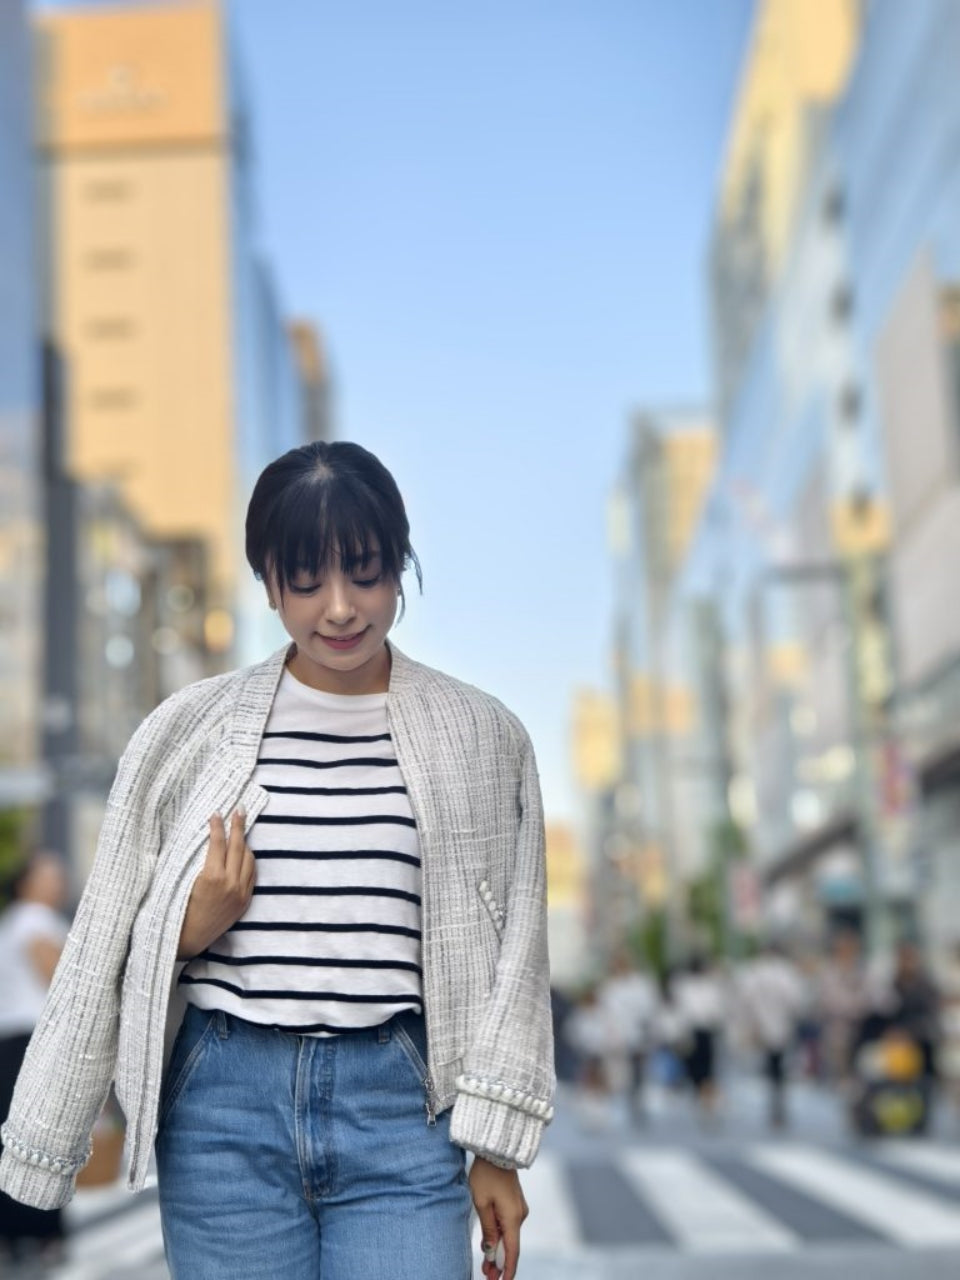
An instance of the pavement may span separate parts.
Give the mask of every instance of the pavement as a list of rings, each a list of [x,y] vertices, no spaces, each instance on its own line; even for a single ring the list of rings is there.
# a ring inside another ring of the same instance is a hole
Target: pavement
[[[548,1128],[538,1162],[521,1176],[531,1213],[524,1228],[519,1280],[762,1280],[957,1280],[960,1275],[960,1124],[955,1116],[940,1110],[927,1139],[864,1143],[848,1134],[840,1104],[831,1094],[806,1084],[796,1085],[791,1097],[791,1129],[772,1133],[765,1124],[765,1098],[760,1081],[738,1071],[726,1086],[721,1118],[706,1124],[692,1109],[689,1098],[660,1088],[648,1091],[646,1123],[635,1127],[622,1100],[608,1100],[600,1107],[569,1086],[560,1089],[556,1121]],[[68,1211],[73,1230],[68,1261],[53,1269],[15,1273],[20,1280],[169,1280],[163,1260],[155,1187],[135,1198],[114,1187],[80,1193]]]

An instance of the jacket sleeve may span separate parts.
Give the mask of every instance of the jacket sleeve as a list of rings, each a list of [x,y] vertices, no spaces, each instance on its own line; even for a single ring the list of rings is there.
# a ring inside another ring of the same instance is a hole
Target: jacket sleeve
[[[163,752],[150,749],[158,738],[159,708],[136,731],[121,759],[108,799],[92,868],[39,1021],[31,1039],[2,1131],[3,1153],[0,1162],[0,1188],[14,1198],[44,1210],[63,1206],[73,1195],[76,1174],[89,1158],[91,1132],[106,1098],[115,1071],[120,991],[132,924],[148,883],[159,845],[159,824],[156,800]]]
[[[515,862],[507,894],[502,941],[494,983],[479,1030],[465,1056],[452,1113],[450,1137],[453,1142],[505,1168],[527,1168],[535,1158],[545,1124],[552,1119],[555,1082],[547,939],[545,841],[541,795],[533,748],[525,731],[517,724],[520,740],[519,815]]]

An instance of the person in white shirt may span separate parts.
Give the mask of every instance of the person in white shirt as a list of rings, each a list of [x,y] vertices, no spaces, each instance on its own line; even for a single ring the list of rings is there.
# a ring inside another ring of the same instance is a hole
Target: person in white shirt
[[[52,853],[38,850],[15,873],[6,887],[9,902],[0,919],[0,1115],[6,1115],[30,1037],[41,1013],[51,979],[67,935],[67,925],[61,913],[67,895],[67,879],[61,859]],[[50,1258],[57,1252],[64,1233],[61,1210],[39,1210],[22,1204],[0,1191],[0,1243],[7,1254],[17,1263],[32,1249]]]
[[[643,1086],[654,1018],[658,1001],[655,987],[651,978],[636,967],[629,953],[622,949],[614,958],[611,972],[601,985],[599,997],[616,1031],[617,1042],[616,1051],[626,1064],[626,1085],[629,1111],[634,1124],[641,1124],[644,1119]]]
[[[767,945],[759,956],[747,965],[741,976],[739,987],[741,1013],[751,1038],[763,1055],[763,1071],[769,1085],[769,1119],[771,1127],[782,1128],[787,1124],[786,1095],[786,1056],[796,1037],[798,1022],[810,1004],[810,993],[799,971],[778,946],[772,943]]]
[[[579,1059],[578,1082],[578,1108],[583,1125],[588,1129],[601,1130],[609,1128],[611,1120],[609,1105],[609,1066],[618,1044],[618,1031],[605,1004],[600,1000],[600,986],[590,986],[584,990],[563,1023],[563,1037]]]
[[[671,984],[671,996],[683,1027],[686,1047],[685,1061],[688,1077],[695,1092],[699,1108],[705,1120],[715,1117],[718,1099],[717,1078],[717,1039],[726,1016],[726,1001],[721,977],[710,968],[703,957],[693,956],[684,972],[679,973]]]

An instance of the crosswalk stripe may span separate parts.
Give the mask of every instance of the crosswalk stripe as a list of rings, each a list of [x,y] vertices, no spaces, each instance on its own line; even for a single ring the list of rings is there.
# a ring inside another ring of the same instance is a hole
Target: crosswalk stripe
[[[647,1200],[683,1249],[692,1252],[791,1252],[799,1247],[798,1237],[709,1170],[695,1158],[684,1153],[668,1151],[646,1152],[625,1151],[617,1154],[616,1162],[641,1196]]]
[[[941,1147],[930,1143],[891,1143],[880,1143],[874,1151],[883,1161],[910,1172],[949,1184],[960,1184],[960,1150]]]
[[[747,1158],[751,1163],[875,1228],[888,1238],[904,1245],[923,1246],[960,1243],[960,1217],[955,1206],[908,1186],[889,1175],[860,1167],[834,1154],[801,1146],[776,1148],[760,1146],[750,1149]]]
[[[531,1212],[521,1232],[521,1251],[527,1264],[596,1259],[607,1255],[666,1258],[669,1254],[724,1255],[792,1254],[837,1243],[916,1247],[960,1244],[960,1211],[954,1202],[960,1182],[960,1149],[932,1142],[878,1143],[870,1148],[871,1164],[811,1145],[772,1142],[756,1144],[733,1154],[706,1155],[677,1146],[609,1150],[603,1160],[584,1162],[547,1150],[519,1177]],[[48,1273],[49,1280],[97,1280],[126,1268],[132,1276],[161,1276],[162,1240],[155,1194],[136,1201],[91,1198],[70,1210],[69,1260]],[[479,1224],[474,1217],[474,1261],[479,1266]]]
[[[547,1153],[541,1153],[531,1168],[520,1172],[520,1182],[531,1213],[522,1228],[521,1241],[524,1249],[552,1252],[575,1248],[580,1241],[576,1208],[561,1162]]]

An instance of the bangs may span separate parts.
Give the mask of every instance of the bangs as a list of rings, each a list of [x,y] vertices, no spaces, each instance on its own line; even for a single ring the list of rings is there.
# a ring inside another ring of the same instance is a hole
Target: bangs
[[[316,575],[335,562],[344,574],[351,575],[368,568],[373,559],[379,555],[381,572],[399,581],[405,566],[405,549],[386,526],[381,505],[364,485],[353,485],[338,476],[321,485],[309,484],[298,486],[278,504],[267,530],[267,542],[271,549],[270,560],[281,590],[300,572]]]

